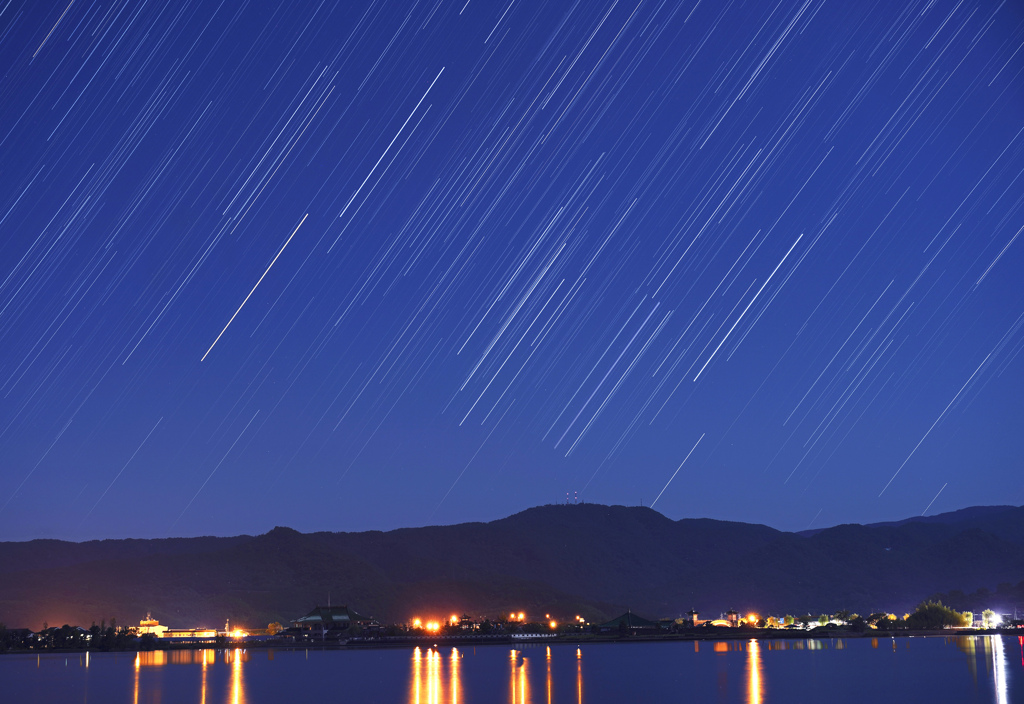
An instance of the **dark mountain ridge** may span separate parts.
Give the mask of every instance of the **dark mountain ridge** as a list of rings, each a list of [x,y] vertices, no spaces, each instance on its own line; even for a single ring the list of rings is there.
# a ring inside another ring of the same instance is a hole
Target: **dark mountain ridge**
[[[110,540],[79,543],[45,540],[0,544],[0,623],[38,628],[45,622],[81,624],[116,617],[120,623],[135,623],[148,612],[168,626],[218,626],[227,620],[252,627],[293,619],[329,599],[386,622],[454,612],[496,616],[511,610],[605,619],[628,607],[649,617],[677,616],[691,608],[714,615],[731,608],[769,613],[907,611],[928,595],[955,590],[971,591],[1024,580],[1024,507],[984,507],[926,519],[871,525],[841,525],[807,534],[787,533],[761,525],[703,519],[671,520],[649,508],[583,504],[539,506],[493,522],[354,533],[301,533],[281,526],[259,536],[150,540]]]
[[[955,524],[967,521],[985,521],[1008,511],[1012,511],[1016,507],[1001,505],[999,506],[982,506],[970,507],[940,514],[929,516],[916,516],[896,521],[882,522],[867,524],[863,527],[892,527],[906,525],[910,523]],[[798,532],[799,535],[810,537],[828,529],[810,529]]]

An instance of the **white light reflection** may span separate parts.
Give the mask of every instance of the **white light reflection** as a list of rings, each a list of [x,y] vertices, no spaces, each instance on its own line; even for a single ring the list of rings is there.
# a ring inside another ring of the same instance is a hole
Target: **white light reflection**
[[[989,636],[993,647],[991,651],[993,660],[994,683],[995,695],[997,704],[1009,704],[1008,693],[1006,663],[1006,655],[1004,651],[1004,645],[1002,636]]]

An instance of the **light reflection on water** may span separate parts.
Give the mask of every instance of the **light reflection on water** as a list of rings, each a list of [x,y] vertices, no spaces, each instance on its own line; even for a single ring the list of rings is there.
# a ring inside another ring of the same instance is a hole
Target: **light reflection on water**
[[[201,665],[200,689],[198,698],[199,704],[208,704],[208,666],[215,663],[218,651],[210,650],[180,650],[168,651],[156,650],[154,651],[141,651],[136,654],[134,665],[133,704],[140,704],[140,676],[144,668],[161,668],[168,665]],[[243,663],[248,662],[250,657],[249,651],[240,649],[221,651],[224,664],[231,666],[231,674],[228,694],[226,700],[229,704],[246,704],[246,698],[243,667]],[[269,660],[273,660],[273,651],[268,651]]]
[[[528,669],[529,657],[518,658],[520,652],[512,648],[511,656],[509,704],[525,704],[532,701],[529,691]]]
[[[1006,661],[1004,650],[1003,638],[994,638],[986,642],[991,642],[993,652],[991,661],[994,665],[994,682],[996,698],[998,704],[1006,704],[1008,700],[1007,694]]]
[[[463,687],[461,670],[463,654],[455,647],[447,657],[434,648],[423,649],[415,647],[411,656],[410,680],[407,704],[459,704]],[[761,643],[754,638],[747,643],[732,641],[719,641],[712,644],[715,653],[746,652],[746,703],[751,704],[764,704],[764,668],[761,658]],[[508,655],[508,704],[531,704],[542,701],[531,693],[531,661],[534,657],[521,649],[511,648]],[[551,647],[546,645],[544,655],[545,664],[543,701],[552,704],[555,680],[552,665],[553,656]],[[575,696],[577,704],[584,704],[583,648],[576,647]],[[789,643],[774,643],[774,650],[787,649]],[[808,649],[822,648],[816,641]],[[695,642],[695,650],[699,653],[699,644]],[[801,643],[799,649],[806,647]]]
[[[455,647],[447,657],[437,650],[416,647],[412,654],[408,704],[458,704],[461,700],[463,655]],[[767,688],[762,651],[809,651],[844,650],[849,646],[844,639],[811,639],[747,640],[714,641],[702,644],[716,654],[745,653],[744,701],[748,704],[765,704]],[[544,693],[536,698],[531,690],[531,674],[537,670],[530,663],[537,658],[524,649],[512,648],[508,654],[507,704],[529,704],[542,701],[552,704],[557,676],[553,664],[552,646],[546,646],[544,652]],[[945,639],[966,655],[971,676],[977,686],[976,652],[980,643],[988,677],[992,683],[997,704],[1008,704],[1007,654],[1002,639],[983,636],[958,636]],[[583,651],[580,646],[575,651],[575,699],[578,704],[584,703]],[[879,649],[880,638],[871,638],[870,647],[875,650]],[[1019,640],[1021,648],[1021,662],[1024,667],[1024,635]],[[694,653],[701,653],[701,643],[694,640]],[[905,648],[910,649],[910,639],[903,639]],[[894,650],[896,641],[890,638],[891,642]]]
[[[977,647],[980,642],[984,654],[983,659],[986,666],[986,675],[992,679],[995,700],[997,704],[1008,704],[1007,659],[1004,642],[1001,637],[990,638],[985,636],[957,636],[952,638],[946,638],[948,643],[951,639],[960,651],[966,656],[968,667],[975,685],[978,683],[977,658]],[[1017,638],[1022,647],[1022,665],[1024,665],[1024,636]]]
[[[411,655],[410,679],[407,704],[460,704],[463,686],[462,679],[462,665],[463,655],[457,648],[453,648],[447,657],[434,648],[422,649],[416,646]],[[509,704],[530,704],[536,701],[531,689],[532,656],[519,649],[513,648],[508,653],[508,693],[507,700]],[[549,704],[553,701],[554,679],[552,668],[552,650],[549,645],[545,649],[545,675],[544,700]],[[582,651],[576,648],[575,689],[577,704],[583,704],[583,684]]]
[[[582,704],[583,694],[582,658],[582,653],[580,648],[577,648],[577,687],[578,703]]]
[[[171,650],[167,651],[159,650],[138,652],[136,656],[136,663],[138,667],[160,667],[171,664],[175,665],[214,664],[218,651],[207,649],[205,650]],[[235,653],[241,653],[240,657],[248,661],[248,651],[242,650],[225,650],[221,652],[224,664],[231,664],[235,658]]]
[[[760,643],[755,639],[751,639],[749,643],[747,663],[747,700],[748,704],[762,704],[762,675],[763,666],[761,661],[760,648]]]
[[[242,665],[246,651],[237,650],[225,652],[233,652],[232,674],[230,695],[232,704],[245,704],[245,692],[242,674]]]
[[[134,671],[133,703],[134,704],[138,704],[140,688],[140,677],[141,659],[142,653],[139,653],[136,657]]]
[[[21,694],[10,701],[130,701],[135,704],[183,701],[216,704],[260,704],[287,700],[293,694],[300,700],[313,700],[335,691],[338,678],[355,686],[355,701],[403,701],[409,704],[469,704],[476,702],[605,704],[620,701],[661,701],[687,687],[698,700],[753,704],[777,701],[810,701],[803,692],[869,665],[886,679],[887,702],[906,702],[907,682],[929,685],[935,702],[945,694],[959,701],[1008,703],[1014,700],[1024,675],[1024,636],[1016,643],[1005,637],[956,635],[944,638],[786,639],[708,641],[689,643],[520,644],[509,646],[418,648],[410,650],[315,651],[267,650],[194,650],[40,656],[0,658],[0,682],[22,686]],[[62,677],[71,688],[45,697],[41,692]],[[100,689],[120,686],[119,697]]]

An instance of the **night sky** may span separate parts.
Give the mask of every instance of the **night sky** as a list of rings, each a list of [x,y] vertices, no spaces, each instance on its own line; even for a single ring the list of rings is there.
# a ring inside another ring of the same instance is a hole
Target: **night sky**
[[[254,534],[282,524],[302,531],[379,529],[498,518],[531,506],[567,500],[651,506],[666,515],[760,522],[787,530],[896,519],[979,504],[1024,504],[1024,6],[1016,0],[663,2],[539,0],[384,2],[0,0],[0,540]]]

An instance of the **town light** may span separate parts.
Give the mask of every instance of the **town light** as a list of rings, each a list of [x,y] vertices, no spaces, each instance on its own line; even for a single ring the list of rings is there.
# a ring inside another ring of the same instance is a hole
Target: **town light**
[[[422,626],[422,622],[420,618],[414,618],[412,622],[412,626],[415,628],[421,628]]]
[[[555,629],[557,627],[557,623],[555,620],[551,620],[549,623],[549,625],[551,629]]]
[[[519,612],[518,616],[518,620],[522,622],[526,621],[525,620],[525,616],[524,612]]]
[[[450,617],[450,621],[451,625],[458,625],[460,621],[458,615],[454,614]]]

